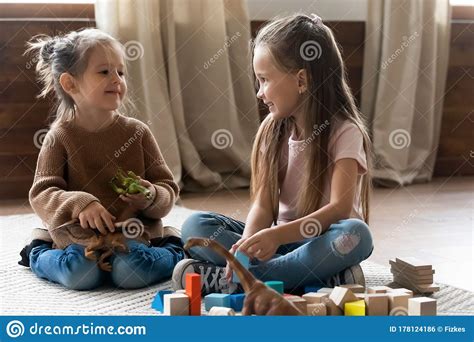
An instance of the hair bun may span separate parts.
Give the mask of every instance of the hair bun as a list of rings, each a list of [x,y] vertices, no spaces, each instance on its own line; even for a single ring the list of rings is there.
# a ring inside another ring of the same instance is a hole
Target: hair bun
[[[55,47],[57,40],[57,39],[53,37],[45,42],[42,48],[40,53],[42,58],[46,63],[50,63],[53,55],[55,51]]]

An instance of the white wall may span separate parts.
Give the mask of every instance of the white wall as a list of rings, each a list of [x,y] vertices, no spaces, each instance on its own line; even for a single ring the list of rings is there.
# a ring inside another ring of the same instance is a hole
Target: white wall
[[[278,15],[285,15],[300,11],[307,14],[314,13],[318,14],[323,20],[346,21],[365,21],[367,14],[367,0],[246,0],[251,20],[263,20],[270,19]]]

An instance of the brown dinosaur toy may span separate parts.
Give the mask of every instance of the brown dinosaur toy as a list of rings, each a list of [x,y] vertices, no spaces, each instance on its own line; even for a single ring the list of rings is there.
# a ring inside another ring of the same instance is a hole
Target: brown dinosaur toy
[[[217,253],[225,257],[232,269],[236,272],[245,291],[246,295],[242,312],[243,315],[304,315],[290,302],[274,290],[268,287],[260,281],[255,278],[247,269],[245,269],[235,257],[221,245],[213,240],[200,238],[190,238],[184,246],[185,250],[196,246],[203,247],[209,247]]]
[[[110,273],[112,269],[111,263],[105,259],[109,258],[113,254],[115,250],[121,252],[129,252],[128,248],[126,244],[126,240],[124,236],[121,232],[117,232],[113,233],[110,233],[106,235],[97,235],[93,237],[88,245],[85,249],[85,257],[91,260],[97,260],[99,268]],[[99,256],[96,256],[98,252]]]

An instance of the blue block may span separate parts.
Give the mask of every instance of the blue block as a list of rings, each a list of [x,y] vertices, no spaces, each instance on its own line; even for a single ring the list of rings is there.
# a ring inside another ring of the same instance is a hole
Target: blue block
[[[230,305],[232,309],[237,312],[238,311],[242,311],[243,305],[245,298],[245,294],[243,293],[239,293],[241,294],[231,294],[230,297]]]
[[[278,293],[283,294],[284,292],[284,283],[281,281],[268,281],[264,284],[271,288],[278,292]]]
[[[213,293],[208,295],[204,297],[205,304],[205,308],[208,312],[212,307],[218,306],[219,307],[226,307],[230,308],[230,295],[228,294]]]
[[[248,269],[250,265],[250,261],[248,256],[243,253],[239,251],[236,251],[235,255],[234,255],[237,260],[244,266],[244,268]],[[232,278],[232,282],[236,283],[240,283],[240,281],[237,275],[234,270]]]
[[[159,291],[158,291],[151,305],[152,308],[158,311],[163,312],[164,304],[164,299],[163,299],[165,294],[171,294],[174,292],[170,290],[161,290]]]
[[[304,293],[317,292],[323,287],[319,286],[306,286],[304,289]]]

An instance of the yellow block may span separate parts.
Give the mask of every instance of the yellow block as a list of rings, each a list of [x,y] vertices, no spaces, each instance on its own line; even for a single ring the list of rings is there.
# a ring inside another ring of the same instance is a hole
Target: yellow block
[[[357,300],[359,301],[349,302],[345,303],[344,308],[344,315],[347,316],[365,316],[365,301],[363,300]]]

